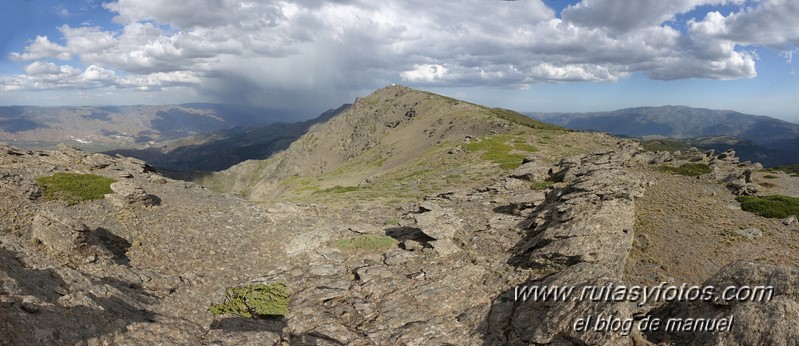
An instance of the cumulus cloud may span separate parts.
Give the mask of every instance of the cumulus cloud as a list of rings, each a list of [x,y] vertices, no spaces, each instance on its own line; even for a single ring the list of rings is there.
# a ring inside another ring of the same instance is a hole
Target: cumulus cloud
[[[10,54],[10,59],[26,62],[25,75],[6,77],[1,82],[6,90],[56,88],[110,88],[140,90],[163,90],[176,86],[192,88],[202,95],[222,101],[253,102],[287,102],[287,95],[315,99],[332,89],[344,93],[363,90],[401,81],[415,85],[485,85],[516,88],[544,82],[616,81],[637,72],[659,80],[695,78],[728,79],[756,77],[756,55],[745,50],[746,46],[759,45],[790,51],[799,45],[799,27],[792,23],[799,15],[799,2],[784,0],[707,0],[641,1],[586,0],[566,8],[559,16],[542,0],[507,2],[476,0],[430,2],[419,0],[393,1],[338,0],[278,1],[198,0],[177,2],[165,0],[119,0],[101,5],[114,14],[120,30],[91,26],[59,28],[64,44],[55,43],[45,36],[37,36],[22,52]],[[675,24],[678,15],[709,5],[739,6],[728,15],[713,11],[701,18]],[[52,60],[72,61],[75,56],[85,68],[58,66]]]

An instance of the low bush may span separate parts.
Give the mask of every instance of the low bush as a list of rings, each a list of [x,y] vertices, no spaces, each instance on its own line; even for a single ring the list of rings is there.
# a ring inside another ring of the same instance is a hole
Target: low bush
[[[750,196],[740,196],[736,198],[740,203],[743,210],[748,211],[767,218],[786,218],[791,215],[799,215],[799,198],[781,195],[773,195],[762,197]]]
[[[288,307],[290,299],[290,293],[284,282],[278,282],[267,285],[262,283],[259,284],[231,287],[226,290],[226,298],[224,303],[211,305],[209,311],[215,315],[224,315],[226,314],[235,315],[247,318],[256,317],[274,317],[285,316],[288,312]]]
[[[35,180],[42,190],[45,200],[63,200],[70,204],[75,204],[87,200],[102,199],[105,194],[112,193],[110,185],[116,181],[106,177],[90,174],[66,173],[56,173],[50,176],[40,177]]]

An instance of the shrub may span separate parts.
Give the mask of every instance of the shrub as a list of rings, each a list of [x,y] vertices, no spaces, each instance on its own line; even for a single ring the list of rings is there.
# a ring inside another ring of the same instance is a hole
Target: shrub
[[[750,196],[740,196],[736,198],[741,204],[741,208],[746,211],[752,212],[758,215],[769,218],[786,218],[791,215],[799,215],[799,198],[780,195],[773,195],[762,197]]]
[[[340,249],[345,251],[358,250],[371,251],[388,249],[397,245],[398,241],[395,239],[388,236],[370,235],[364,235],[352,238],[338,240],[335,245]]]
[[[706,164],[696,163],[687,163],[678,167],[664,166],[660,166],[660,171],[669,173],[677,175],[690,176],[698,176],[712,172],[712,168]]]
[[[70,204],[75,204],[81,201],[97,199],[102,199],[105,194],[112,193],[110,185],[116,181],[106,177],[90,174],[66,173],[56,173],[50,176],[40,177],[35,180],[42,190],[45,200],[63,200]]]
[[[288,312],[288,306],[290,298],[290,293],[284,282],[277,282],[267,285],[262,283],[253,285],[249,285],[227,288],[225,302],[221,304],[214,304],[210,306],[209,311],[215,315],[230,314],[247,318],[256,317],[270,317],[285,316]]]

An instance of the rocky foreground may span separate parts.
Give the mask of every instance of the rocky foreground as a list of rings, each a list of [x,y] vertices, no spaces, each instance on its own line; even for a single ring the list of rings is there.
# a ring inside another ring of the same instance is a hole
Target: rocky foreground
[[[622,141],[612,150],[563,160],[554,166],[530,156],[522,166],[488,186],[476,190],[450,191],[398,209],[368,204],[339,207],[287,204],[260,205],[218,194],[191,183],[164,178],[140,160],[85,153],[65,146],[53,151],[28,152],[2,145],[0,152],[0,345],[34,344],[397,345],[473,345],[770,344],[799,344],[799,270],[793,267],[725,258],[722,269],[702,282],[687,282],[699,286],[773,286],[772,300],[743,302],[719,300],[706,302],[555,299],[519,300],[519,287],[554,286],[574,288],[646,284],[630,274],[636,240],[636,201],[659,183],[649,172],[664,163],[704,162],[714,170],[695,180],[724,185],[728,194],[757,194],[751,175],[761,169],[757,164],[739,163],[732,153],[652,153],[643,151],[636,142]],[[292,294],[287,317],[260,319],[211,315],[209,305],[224,301],[225,289],[250,282],[285,282]],[[107,198],[70,205],[60,201],[45,201],[34,178],[65,171],[103,175],[117,180]],[[734,324],[724,331],[696,332],[628,329],[582,330],[576,326],[579,318],[606,316],[637,322],[645,319],[734,318]],[[371,234],[391,236],[399,245],[380,251],[347,251],[333,245],[336,240]],[[532,182],[552,181],[546,189],[531,189]],[[773,232],[796,232],[794,223]]]

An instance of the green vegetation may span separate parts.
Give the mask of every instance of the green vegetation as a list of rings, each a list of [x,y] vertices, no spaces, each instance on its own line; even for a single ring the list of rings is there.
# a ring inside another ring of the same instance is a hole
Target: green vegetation
[[[517,112],[505,109],[499,108],[490,109],[491,113],[500,118],[517,124],[535,129],[556,130],[564,132],[568,132],[572,130],[570,130],[557,126],[549,124],[536,120]]]
[[[102,199],[105,194],[112,193],[110,185],[116,181],[106,177],[90,174],[66,173],[56,173],[50,176],[36,178],[36,183],[39,185],[43,192],[45,200],[63,200],[71,205],[87,200]]]
[[[761,197],[751,196],[740,196],[736,198],[741,204],[741,208],[746,211],[752,212],[758,215],[769,218],[785,218],[791,215],[799,215],[799,198],[792,197],[781,195],[772,195],[770,196]]]
[[[284,282],[277,282],[268,285],[264,284],[258,284],[235,287],[231,287],[226,290],[226,298],[224,303],[211,305],[209,311],[215,315],[226,314],[231,314],[247,318],[256,317],[270,317],[285,316],[288,312],[288,306],[290,298],[290,293]]]
[[[548,180],[533,182],[531,185],[531,189],[536,190],[544,190],[553,186],[554,186],[555,182],[551,180],[547,179]]]
[[[642,141],[642,145],[645,150],[653,152],[664,151],[672,152],[677,151],[688,150],[691,146],[685,143],[679,141],[671,140],[666,140],[660,139],[658,140],[648,140]]]
[[[763,178],[768,179],[774,179],[778,178],[778,176],[770,174],[767,174],[763,176]]]
[[[698,176],[712,172],[712,168],[706,164],[694,163],[687,163],[677,167],[665,166],[661,166],[659,170],[663,172],[669,173],[677,175],[690,176]]]
[[[393,217],[385,221],[385,225],[400,225],[401,221],[398,217]],[[393,201],[388,201],[389,203],[389,204]]]
[[[343,186],[337,185],[330,188],[325,189],[316,191],[314,191],[314,194],[323,193],[345,193],[355,191],[356,191],[360,188],[357,186]]]
[[[335,244],[339,249],[346,251],[360,250],[363,251],[372,251],[385,250],[396,246],[398,242],[396,239],[387,236],[371,235],[365,235],[352,238],[338,240]]]
[[[771,188],[775,187],[777,185],[769,182],[761,182],[763,183],[759,183],[759,185],[764,187]]]
[[[799,176],[799,164],[795,164],[793,165],[789,165],[773,167],[766,169],[766,171],[770,171],[772,172],[777,171],[781,171],[791,175],[792,176]]]
[[[528,155],[517,153],[511,153],[511,151],[524,152],[534,152],[539,150],[523,141],[515,140],[510,144],[506,142],[511,138],[506,135],[498,135],[492,137],[484,138],[483,140],[471,142],[464,145],[465,149],[472,152],[479,151],[484,151],[481,157],[484,160],[490,161],[500,165],[500,168],[506,170],[515,168],[521,165],[522,160]]]

